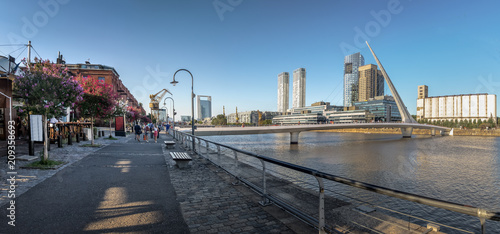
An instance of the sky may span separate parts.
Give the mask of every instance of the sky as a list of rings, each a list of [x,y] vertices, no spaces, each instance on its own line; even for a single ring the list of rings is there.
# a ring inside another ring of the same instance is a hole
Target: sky
[[[411,114],[416,114],[417,85],[429,85],[429,96],[481,93],[500,95],[500,30],[498,30],[500,1],[413,1],[409,0],[351,1],[324,0],[310,1],[286,0],[212,0],[126,1],[120,0],[94,1],[58,0],[20,1],[0,0],[0,45],[25,44],[31,40],[36,56],[55,61],[59,50],[69,64],[89,62],[115,67],[123,82],[137,99],[147,107],[150,101],[149,96],[166,87],[172,94],[178,115],[191,115],[191,78],[187,72],[179,72],[176,76],[178,83],[175,87],[170,84],[174,73],[179,69],[188,69],[193,75],[194,94],[212,96],[212,115],[221,114],[225,105],[226,114],[253,110],[277,111],[277,75],[282,72],[289,72],[292,86],[292,72],[298,68],[306,68],[306,105],[323,100],[337,106],[343,103],[343,62],[346,55],[359,52],[364,56],[365,64],[377,64],[364,42],[368,41],[381,62]],[[21,46],[0,46],[0,55],[11,55],[20,59],[27,57],[27,51],[17,50]],[[167,108],[171,114],[171,104],[167,99]],[[290,86],[290,106],[292,93]]]

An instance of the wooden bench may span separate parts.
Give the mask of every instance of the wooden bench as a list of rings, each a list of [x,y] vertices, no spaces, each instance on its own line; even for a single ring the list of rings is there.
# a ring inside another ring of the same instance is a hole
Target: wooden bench
[[[184,152],[170,152],[170,155],[172,158],[176,163],[179,168],[184,168],[188,167],[188,163],[193,159],[186,153]]]
[[[165,144],[167,149],[172,148],[176,147],[175,146],[175,142],[173,141],[164,141]]]

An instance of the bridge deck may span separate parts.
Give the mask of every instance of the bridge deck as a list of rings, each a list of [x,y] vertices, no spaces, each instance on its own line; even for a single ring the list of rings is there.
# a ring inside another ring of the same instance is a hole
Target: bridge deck
[[[403,128],[426,129],[434,129],[438,131],[444,131],[448,132],[452,129],[445,127],[414,123],[359,123],[357,124],[328,124],[306,125],[296,125],[274,126],[243,127],[219,127],[197,128],[195,135],[199,136],[222,135],[234,135],[257,134],[284,133],[308,131],[319,130],[339,129],[360,128]],[[178,129],[181,131],[188,131],[190,134],[190,129]]]

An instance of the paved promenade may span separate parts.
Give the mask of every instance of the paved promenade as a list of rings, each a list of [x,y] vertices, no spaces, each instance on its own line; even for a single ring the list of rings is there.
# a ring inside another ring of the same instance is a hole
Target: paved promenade
[[[87,148],[76,145],[59,148],[52,145],[51,157],[68,162],[65,166],[57,170],[46,171],[19,169],[16,205],[16,227],[7,226],[7,203],[5,185],[5,170],[2,174],[1,211],[0,233],[101,233],[105,232],[164,233],[316,233],[315,229],[309,227],[275,206],[262,207],[257,204],[259,197],[244,186],[234,186],[230,183],[233,178],[222,172],[218,172],[212,164],[197,156],[193,156],[192,167],[185,169],[178,169],[168,155],[169,151],[184,151],[178,147],[168,150],[163,147],[162,141],[172,137],[163,135],[157,143],[151,142],[136,142],[132,136],[115,141],[99,139],[95,142],[106,145],[101,148]],[[7,159],[1,157],[2,163]]]

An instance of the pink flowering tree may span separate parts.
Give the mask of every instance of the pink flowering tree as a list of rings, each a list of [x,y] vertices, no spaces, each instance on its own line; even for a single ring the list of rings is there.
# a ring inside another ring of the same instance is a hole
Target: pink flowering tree
[[[67,68],[61,68],[61,65],[52,63],[48,60],[40,60],[35,57],[35,63],[30,65],[30,67],[26,69],[18,76],[14,80],[14,91],[24,105],[17,110],[22,113],[26,112],[28,113],[42,115],[43,124],[44,144],[43,157],[42,162],[48,161],[48,148],[49,140],[47,134],[47,118],[51,116],[59,117],[65,115],[66,108],[72,107],[78,102],[82,100],[83,90],[68,72]]]
[[[117,104],[117,98],[118,96],[111,85],[105,83],[100,81],[94,77],[89,76],[85,78],[81,77],[77,77],[76,79],[80,84],[84,91],[83,99],[77,105],[81,115],[84,117],[91,119],[91,144],[94,145],[93,129],[94,123],[95,118],[107,118],[115,112]]]

